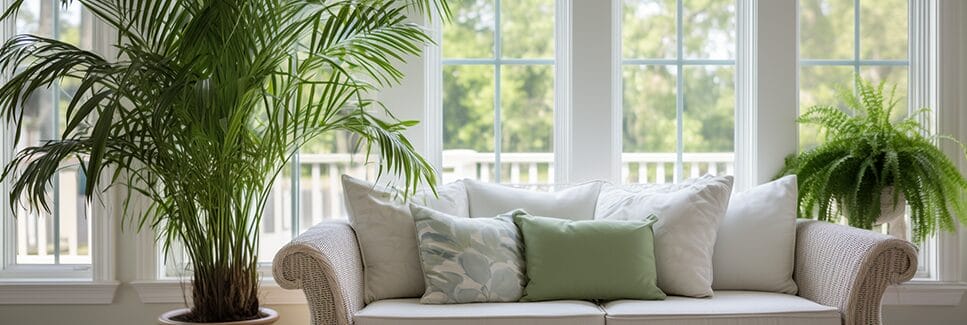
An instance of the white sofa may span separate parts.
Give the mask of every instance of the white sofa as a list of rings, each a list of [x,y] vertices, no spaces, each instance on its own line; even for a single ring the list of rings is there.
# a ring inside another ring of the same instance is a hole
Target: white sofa
[[[916,248],[908,242],[872,232],[811,220],[799,220],[796,225],[795,260],[793,279],[798,287],[798,295],[765,292],[716,290],[712,298],[690,298],[670,296],[665,301],[646,301],[624,300],[601,302],[577,301],[561,301],[440,305],[419,304],[419,298],[382,300],[364,304],[363,264],[357,239],[352,227],[345,221],[326,221],[308,230],[280,250],[275,257],[273,275],[282,288],[303,290],[308,301],[314,325],[448,324],[540,325],[547,324],[614,324],[625,325],[648,324],[668,325],[689,324],[880,324],[880,301],[887,286],[910,280],[916,272]]]

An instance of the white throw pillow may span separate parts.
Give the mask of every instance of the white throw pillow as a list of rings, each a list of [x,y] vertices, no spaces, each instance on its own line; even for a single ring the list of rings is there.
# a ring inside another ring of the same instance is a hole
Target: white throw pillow
[[[712,287],[717,290],[744,290],[765,291],[792,294],[797,293],[797,286],[792,277],[794,262],[796,235],[797,201],[797,181],[795,175],[790,175],[737,194],[732,199],[724,219],[719,229],[713,256],[714,279]]]
[[[390,189],[348,176],[343,174],[342,181],[350,223],[355,231],[364,265],[364,299],[366,304],[381,299],[420,297],[424,292],[425,288],[416,235],[415,223],[408,206]],[[453,183],[437,187],[439,198],[434,197],[431,191],[425,190],[412,197],[411,201],[450,215],[465,218],[469,216],[466,188],[461,180]]]
[[[531,215],[576,220],[589,220],[594,217],[595,205],[602,182],[590,182],[554,192],[541,192],[488,183],[467,179],[465,182],[470,203],[470,216],[475,218],[480,217],[492,217],[516,209],[522,209]]]
[[[658,277],[658,287],[667,294],[694,297],[707,297],[712,295],[713,270],[712,257],[719,225],[728,207],[733,181],[731,176],[718,177],[706,176],[681,184],[638,188],[607,185],[600,192],[594,219],[642,220],[652,214],[658,215],[658,222],[654,224],[656,262]]]

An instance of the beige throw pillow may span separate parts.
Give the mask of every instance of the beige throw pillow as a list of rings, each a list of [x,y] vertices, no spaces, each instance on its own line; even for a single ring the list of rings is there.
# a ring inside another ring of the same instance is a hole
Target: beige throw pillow
[[[718,228],[727,210],[733,182],[732,176],[707,176],[684,183],[668,186],[656,186],[635,188],[611,185],[607,185],[602,188],[595,211],[595,219],[630,220],[643,220],[654,213],[658,218],[658,222],[654,224],[655,240],[655,253],[659,288],[667,294],[694,297],[707,297],[712,295],[713,269],[712,259]]]
[[[424,293],[425,288],[419,254],[415,224],[409,208],[391,189],[344,175],[342,181],[350,223],[354,229],[359,244],[364,266],[364,302],[368,303],[382,299],[419,297]],[[434,197],[431,191],[423,191],[412,197],[410,201],[453,216],[465,218],[469,217],[467,193],[462,180],[437,187],[439,198]]]

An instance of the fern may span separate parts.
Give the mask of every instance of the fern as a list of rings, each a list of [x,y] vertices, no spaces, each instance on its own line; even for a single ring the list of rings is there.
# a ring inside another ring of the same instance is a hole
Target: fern
[[[884,81],[876,85],[857,76],[855,93],[844,89],[837,94],[845,105],[843,109],[827,105],[812,106],[797,119],[798,123],[817,126],[825,136],[825,143],[787,158],[779,176],[797,173],[799,181],[799,217],[812,217],[829,222],[844,216],[850,226],[871,229],[881,213],[881,198],[884,189],[890,187],[894,189],[891,199],[894,206],[900,203],[901,193],[909,205],[914,241],[921,242],[941,230],[952,231],[957,220],[967,225],[967,205],[961,200],[967,192],[967,181],[950,158],[945,155],[935,144],[940,141],[950,141],[959,145],[960,151],[967,155],[967,146],[952,137],[942,135],[926,136],[927,130],[919,121],[930,114],[930,109],[922,108],[895,120],[890,119],[899,101],[896,97],[896,85],[887,89]]]

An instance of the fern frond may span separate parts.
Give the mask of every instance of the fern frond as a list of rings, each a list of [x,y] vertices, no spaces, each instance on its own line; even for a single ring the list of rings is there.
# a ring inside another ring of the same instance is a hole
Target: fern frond
[[[952,160],[935,145],[936,140],[951,141],[958,145],[959,151],[967,157],[967,146],[957,139],[944,135],[924,136],[928,131],[920,122],[932,112],[926,108],[921,108],[894,121],[891,117],[900,100],[896,96],[896,85],[890,86],[888,95],[885,81],[875,84],[857,77],[854,92],[842,91],[838,94],[847,107],[841,109],[828,105],[819,105],[809,108],[797,121],[802,124],[817,125],[826,136],[827,141],[821,145],[787,158],[779,176],[787,174],[798,174],[799,192],[798,208],[800,217],[814,217],[820,220],[836,221],[842,214],[853,227],[871,228],[880,216],[883,191],[888,187],[893,187],[892,204],[897,205],[902,196],[909,205],[914,240],[920,242],[939,231],[954,229],[956,221],[967,224],[967,204],[963,200],[967,191],[967,181]]]

